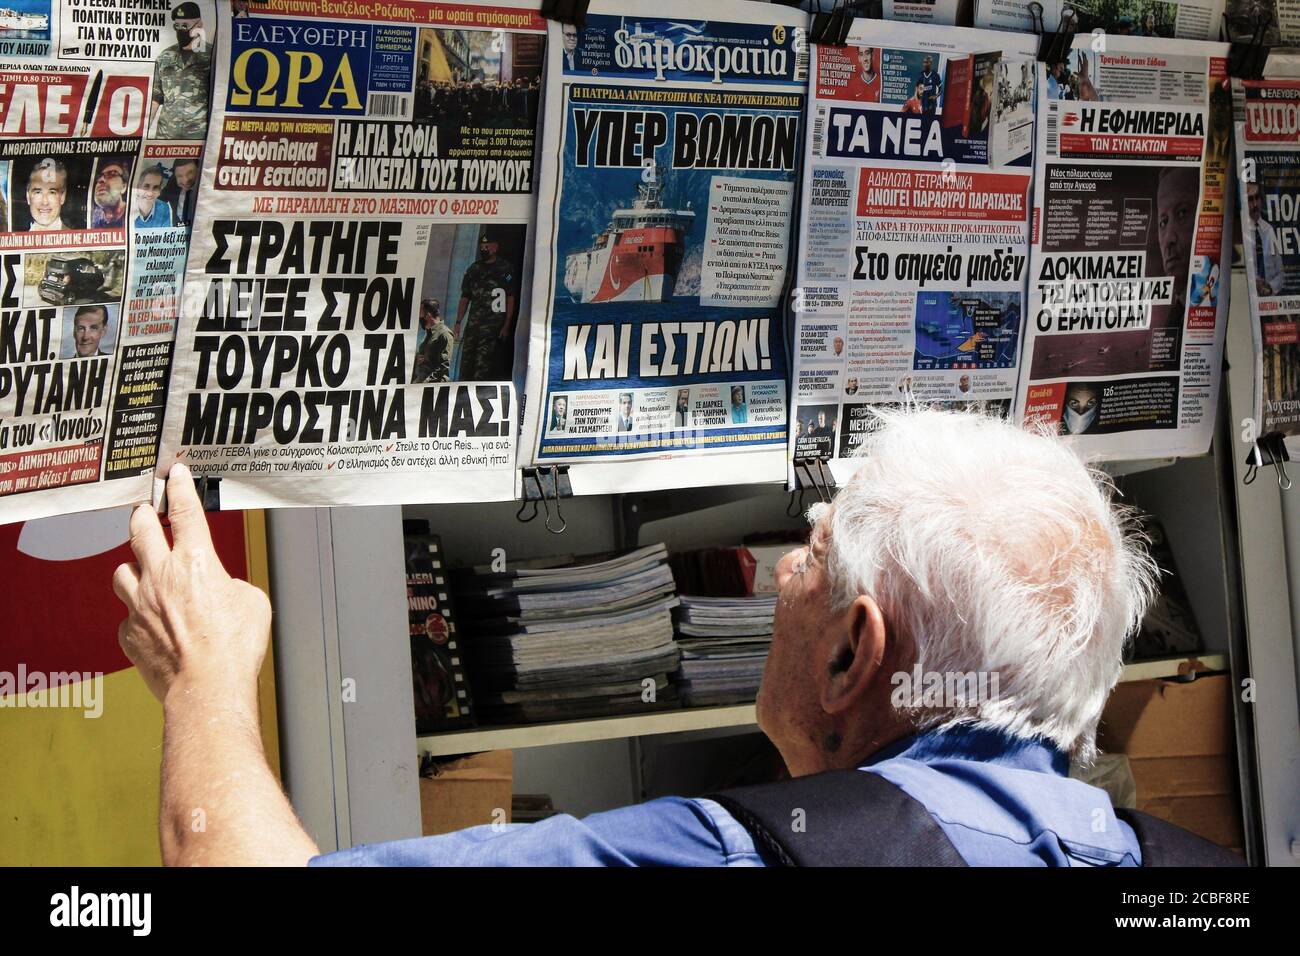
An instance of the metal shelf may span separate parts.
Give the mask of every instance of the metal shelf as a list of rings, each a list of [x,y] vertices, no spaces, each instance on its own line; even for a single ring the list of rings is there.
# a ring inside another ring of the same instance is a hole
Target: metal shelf
[[[1125,665],[1121,682],[1166,678],[1189,677],[1198,672],[1220,672],[1229,670],[1227,655],[1220,653],[1211,654],[1185,654],[1167,658],[1133,663]]]
[[[642,715],[629,715],[555,723],[479,728],[417,737],[418,752],[441,756],[501,749],[511,749],[722,728],[756,728],[755,704],[677,709]],[[1126,665],[1121,680],[1128,681],[1185,676],[1194,671],[1219,671],[1227,669],[1226,656],[1221,654],[1187,655]]]
[[[499,749],[509,749],[732,727],[756,727],[755,704],[666,710],[644,715],[619,716],[557,723],[481,728],[417,737],[418,752],[442,756]]]

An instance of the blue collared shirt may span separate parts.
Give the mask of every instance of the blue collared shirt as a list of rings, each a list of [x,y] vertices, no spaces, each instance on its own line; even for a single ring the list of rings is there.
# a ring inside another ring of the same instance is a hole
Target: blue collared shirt
[[[134,219],[135,229],[172,227],[172,211],[170,205],[159,198],[155,202],[149,218],[144,218],[137,212]]]
[[[1045,742],[1017,740],[988,729],[957,728],[912,736],[878,752],[862,765],[862,771],[880,774],[924,805],[968,864],[988,866],[1139,866],[1139,844],[1130,827],[1116,817],[1106,792],[1067,776],[1068,760],[1063,753]],[[313,858],[312,865],[567,866],[765,866],[748,832],[716,802],[705,799],[664,798],[578,819],[564,814],[535,823],[480,826],[439,836],[362,846]]]

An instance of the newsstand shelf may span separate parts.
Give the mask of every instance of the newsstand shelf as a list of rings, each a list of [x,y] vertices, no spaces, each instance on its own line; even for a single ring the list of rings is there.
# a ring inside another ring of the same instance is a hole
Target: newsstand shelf
[[[621,716],[556,723],[481,728],[417,737],[418,752],[440,756],[500,749],[509,749],[732,727],[756,727],[755,704],[729,706],[685,708],[635,716]]]
[[[664,711],[638,716],[621,716],[556,723],[479,728],[417,737],[418,752],[441,756],[504,749],[510,749],[721,728],[756,728],[755,705],[745,704],[731,706],[688,708]],[[1226,656],[1219,654],[1186,655],[1125,665],[1122,681],[1177,677],[1193,670],[1221,671],[1227,668]]]

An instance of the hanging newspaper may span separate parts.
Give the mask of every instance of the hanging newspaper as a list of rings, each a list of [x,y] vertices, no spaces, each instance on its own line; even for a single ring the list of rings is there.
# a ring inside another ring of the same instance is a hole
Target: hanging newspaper
[[[872,426],[872,405],[914,399],[939,406],[992,408],[1005,416],[1014,397],[1027,272],[1034,117],[1035,39],[961,28],[908,26],[857,20],[846,47],[812,45],[811,131],[805,156],[792,389],[791,460],[826,459],[839,482],[858,466],[852,459]]]
[[[1242,244],[1255,349],[1255,420],[1257,437],[1278,433],[1286,436],[1292,457],[1300,457],[1300,69],[1281,70],[1283,57],[1269,58],[1270,76],[1288,73],[1291,77],[1251,81],[1233,80],[1240,207],[1242,211]]]
[[[221,12],[223,29],[216,57],[216,89],[222,91],[208,143],[203,209],[197,218],[155,494],[160,496],[165,468],[180,458],[200,474],[220,476],[220,507],[502,500],[515,496],[516,395],[511,384],[514,324],[521,310],[531,237],[534,143],[545,35],[536,4],[396,2],[383,5],[383,18],[355,19],[300,0],[270,0]]]
[[[1031,7],[1041,6],[1043,24],[1048,33],[1059,29],[1062,10],[1072,10],[1077,18],[1074,32],[1089,33],[1100,30],[1113,37],[1174,38],[1202,40],[1215,40],[1220,36],[1226,0],[1099,0],[1084,4],[1061,0],[1043,0],[1039,4],[1023,0],[975,0],[974,26],[1003,30],[1034,31]]]
[[[575,494],[782,480],[787,416],[783,308],[806,78],[805,14],[777,6],[734,2],[709,5],[707,21],[697,18],[701,7],[680,0],[619,4],[596,0],[583,28],[553,23],[551,41],[562,46],[551,62],[539,215],[524,441],[534,465],[568,465]]]
[[[206,130],[215,16],[211,0],[168,3],[146,0],[93,4],[72,0],[12,0],[0,13],[0,255],[4,263],[0,309],[0,523],[147,500],[162,428],[180,277],[186,256],[186,228],[172,213],[178,204],[192,210],[199,158]]]
[[[1226,78],[1226,44],[1080,35],[1064,63],[1043,64],[1039,90],[1039,123],[1029,301],[1017,410],[1023,420],[1048,424],[1071,436],[1081,454],[1097,459],[1140,459],[1204,453],[1208,450],[1214,422],[1228,302],[1231,218],[1230,171],[1231,97]],[[1051,100],[1049,78],[1067,69],[1080,76],[1080,101]]]

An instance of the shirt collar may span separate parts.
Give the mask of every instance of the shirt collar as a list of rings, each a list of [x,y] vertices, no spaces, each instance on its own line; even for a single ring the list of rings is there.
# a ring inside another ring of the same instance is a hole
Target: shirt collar
[[[904,758],[926,763],[956,759],[998,764],[1014,768],[1064,776],[1068,774],[1069,756],[1053,744],[1041,738],[1019,738],[995,729],[966,725],[959,725],[942,730],[931,730],[906,737],[876,752],[859,765],[864,768],[892,758]]]

